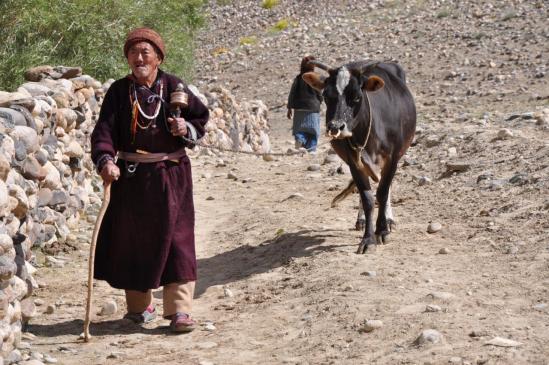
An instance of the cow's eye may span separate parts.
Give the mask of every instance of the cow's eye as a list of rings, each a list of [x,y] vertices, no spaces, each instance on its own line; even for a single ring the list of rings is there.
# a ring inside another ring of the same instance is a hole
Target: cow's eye
[[[360,101],[361,100],[360,97],[356,97],[358,98],[353,99],[353,103],[358,104]]]

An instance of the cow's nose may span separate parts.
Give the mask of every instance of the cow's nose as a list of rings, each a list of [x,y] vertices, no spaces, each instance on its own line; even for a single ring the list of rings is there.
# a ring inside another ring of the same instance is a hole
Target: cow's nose
[[[347,127],[345,122],[344,122],[340,125],[339,130],[340,131],[342,131],[346,129]]]

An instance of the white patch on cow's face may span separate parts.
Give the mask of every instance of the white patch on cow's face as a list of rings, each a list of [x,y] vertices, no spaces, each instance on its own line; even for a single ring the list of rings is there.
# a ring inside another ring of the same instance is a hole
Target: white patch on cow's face
[[[336,83],[336,87],[340,95],[342,95],[350,80],[350,74],[348,70],[344,65],[339,71],[337,77]]]

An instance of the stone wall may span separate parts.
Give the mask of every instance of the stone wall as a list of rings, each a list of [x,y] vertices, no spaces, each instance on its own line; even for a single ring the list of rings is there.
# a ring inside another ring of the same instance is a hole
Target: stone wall
[[[102,83],[82,73],[80,68],[40,66],[25,72],[26,82],[14,92],[0,92],[0,363],[13,363],[22,359],[18,347],[25,324],[37,313],[31,292],[38,286],[32,275],[40,264],[55,266],[55,259],[46,256],[45,262],[38,263],[34,250],[40,250],[48,255],[75,237],[70,232],[76,228],[81,217],[87,212],[96,212],[101,202],[101,186],[90,157],[90,137],[105,93],[113,80]],[[191,89],[210,107],[211,119],[207,126],[207,133],[202,143],[228,149],[262,152],[269,152],[270,146],[267,131],[267,107],[260,101],[238,103],[229,91],[215,86],[203,94],[191,85]]]

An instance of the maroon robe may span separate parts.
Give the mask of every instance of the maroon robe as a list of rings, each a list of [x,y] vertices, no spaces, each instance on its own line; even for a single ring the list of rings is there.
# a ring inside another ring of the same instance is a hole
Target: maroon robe
[[[134,176],[128,176],[125,161],[118,160],[117,164],[121,171],[121,177],[112,184],[110,203],[101,226],[97,243],[95,265],[95,278],[105,280],[114,288],[144,291],[170,283],[196,280],[196,263],[194,229],[195,224],[190,161],[186,154],[178,162],[166,161],[154,163],[139,163]],[[172,153],[185,145],[181,137],[174,136],[169,132],[168,123],[170,94],[182,81],[176,77],[159,70],[156,82],[149,88],[135,84],[136,94],[142,109],[149,116],[153,116],[159,99],[152,99],[153,92],[158,94],[162,82],[164,102],[156,119],[146,130],[137,125],[134,139],[131,130],[132,109],[130,103],[130,92],[133,81],[128,77],[115,81],[106,94],[98,120],[91,136],[92,160],[96,163],[105,154],[115,157],[117,151],[135,152],[141,150],[153,153]],[[199,138],[205,133],[204,127],[208,120],[209,112],[202,102],[185,86],[189,104],[180,115],[195,128]],[[140,116],[140,124],[145,127],[150,121]]]

